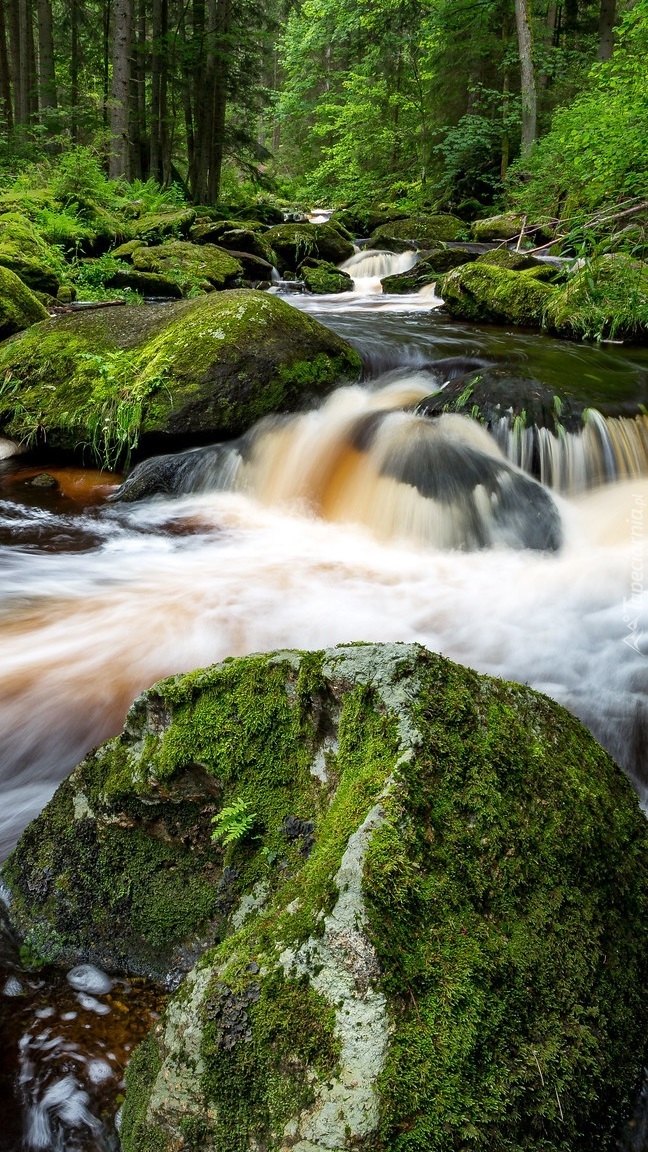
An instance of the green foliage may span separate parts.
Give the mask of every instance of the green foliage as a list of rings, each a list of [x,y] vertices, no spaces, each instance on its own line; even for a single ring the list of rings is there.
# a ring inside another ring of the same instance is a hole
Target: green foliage
[[[122,299],[128,303],[141,303],[142,297],[131,289],[123,289],[107,288],[106,284],[117,272],[130,272],[130,266],[122,260],[117,259],[110,253],[105,253],[100,257],[93,259],[78,260],[70,267],[69,278],[77,287],[79,299],[100,301],[111,299]]]
[[[247,801],[240,796],[231,804],[225,807],[212,818],[212,841],[216,843],[222,842],[223,846],[235,845],[246,838],[258,819],[256,813],[250,811],[250,807]]]
[[[584,267],[570,277],[564,287],[550,298],[546,312],[546,321],[549,327],[563,335],[590,340],[596,340],[621,338],[645,343],[648,339],[648,265],[635,261],[623,254],[603,254],[586,260]]]
[[[539,143],[530,159],[514,165],[509,183],[509,196],[520,209],[534,216],[545,213],[569,218],[600,206],[635,196],[645,197],[648,180],[648,155],[645,144],[648,133],[648,82],[646,74],[646,59],[648,55],[648,1],[640,0],[627,15],[618,37],[618,47],[609,61],[592,69],[586,88],[572,103],[559,109],[553,119],[550,131]]]

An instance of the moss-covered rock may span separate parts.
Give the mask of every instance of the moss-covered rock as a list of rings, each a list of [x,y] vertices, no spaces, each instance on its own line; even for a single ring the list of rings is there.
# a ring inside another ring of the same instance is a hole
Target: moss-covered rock
[[[484,678],[413,645],[350,645],[320,653],[282,652],[238,660],[161,682],[134,703],[122,735],[87,757],[24,835],[5,869],[14,923],[33,947],[67,963],[80,958],[133,968],[187,967],[198,948],[206,949],[129,1067],[121,1133],[124,1152],[206,1147],[214,1152],[348,1150],[456,1152],[469,1146],[499,1152],[611,1152],[642,1075],[647,1033],[648,827],[627,779],[578,722],[555,703],[525,687]],[[250,820],[228,845],[210,842],[211,816],[236,805]]]
[[[477,263],[484,264],[507,269],[511,271],[522,271],[542,267],[542,262],[533,256],[528,255],[523,252],[513,252],[504,247],[491,250],[477,256]]]
[[[196,218],[194,209],[180,208],[162,212],[150,213],[142,215],[133,223],[132,230],[135,236],[148,244],[159,244],[172,237],[179,238],[187,236]]]
[[[112,250],[111,254],[114,258],[128,262],[132,262],[132,256],[136,249],[140,248],[145,246],[145,242],[140,239],[136,239],[125,242],[116,248]]]
[[[186,292],[199,286],[206,290],[213,288],[220,289],[230,286],[243,272],[241,264],[228,253],[215,245],[198,245],[184,241],[171,241],[151,247],[136,248],[132,253],[131,257],[134,268],[139,271],[161,274],[173,278]]]
[[[0,216],[0,265],[16,273],[30,289],[56,296],[61,281],[53,265],[61,265],[61,258],[53,259],[51,250],[30,222],[19,213],[5,213]]]
[[[457,217],[449,214],[437,214],[428,216],[412,216],[397,220],[380,226],[371,234],[371,239],[376,242],[378,247],[385,240],[392,238],[414,242],[419,247],[433,247],[440,241],[454,241],[464,232],[465,226],[464,222]]]
[[[203,217],[199,215],[197,220],[190,231],[190,239],[195,243],[213,243],[218,244],[221,236],[225,233],[241,229],[247,232],[259,233],[266,230],[266,226],[259,221],[214,219]]]
[[[47,313],[44,307],[30,290],[16,274],[7,268],[0,266],[0,341],[17,333],[46,318]]]
[[[219,230],[215,243],[225,250],[230,250],[245,252],[260,259],[267,261],[271,251],[270,245],[264,241],[263,237],[255,231],[240,227],[232,227]],[[213,228],[203,236],[200,243],[208,243],[207,236],[211,235],[214,230]]]
[[[162,297],[172,299],[180,299],[183,295],[182,290],[175,280],[163,275],[145,272],[134,269],[116,271],[104,281],[106,288],[127,289],[149,298]]]
[[[264,240],[270,247],[276,257],[276,265],[280,272],[290,271],[296,272],[303,261],[307,258],[321,259],[337,265],[352,256],[354,251],[353,244],[342,236],[335,227],[325,224],[284,224],[269,229],[264,235]]]
[[[336,210],[331,217],[330,223],[340,223],[352,236],[367,237],[377,228],[390,222],[407,218],[409,213],[394,206],[353,204],[343,209]]]
[[[353,280],[348,274],[329,262],[309,260],[300,266],[300,276],[309,291],[315,294],[335,294],[353,290]]]
[[[648,343],[648,264],[620,253],[606,255],[590,261],[571,276],[565,285],[554,294],[548,304],[546,316],[547,326],[561,336],[590,339],[619,338],[644,343]]]
[[[128,453],[142,437],[161,445],[229,438],[238,435],[267,413],[296,410],[312,396],[322,396],[343,380],[356,379],[361,369],[361,359],[342,338],[278,298],[259,292],[237,290],[168,305],[106,309],[55,318],[0,349],[0,375],[7,383],[0,400],[0,426],[20,440],[42,435],[49,447],[69,449],[85,444],[103,462]]]
[[[444,277],[439,283],[438,291],[448,312],[455,317],[481,323],[508,324],[531,327],[542,325],[545,310],[557,289],[540,282],[528,273],[516,272],[490,265],[479,264],[475,262],[456,269]]]
[[[513,239],[519,235],[524,225],[523,218],[513,212],[509,212],[482,219],[474,220],[471,226],[471,237],[478,242],[489,242]]]

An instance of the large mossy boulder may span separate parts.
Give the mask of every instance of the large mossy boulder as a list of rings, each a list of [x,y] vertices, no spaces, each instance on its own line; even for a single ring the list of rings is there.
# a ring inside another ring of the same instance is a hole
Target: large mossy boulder
[[[303,261],[308,258],[321,259],[337,265],[354,255],[354,245],[335,228],[327,224],[305,224],[283,224],[270,229],[262,236],[276,257],[276,265],[280,272],[296,272]]]
[[[549,328],[561,336],[599,340],[609,338],[648,343],[648,263],[636,260],[623,253],[605,255],[589,261],[577,270],[552,297],[547,308],[546,321]]]
[[[437,214],[428,216],[411,216],[384,224],[374,230],[371,236],[372,243],[379,247],[384,240],[395,239],[413,242],[420,248],[431,248],[440,242],[456,240],[463,232],[465,228],[464,222],[451,214]]]
[[[54,268],[51,250],[27,218],[18,213],[5,213],[0,216],[0,265],[13,271],[33,291],[37,291],[56,296],[60,285],[60,279]]]
[[[243,274],[242,264],[221,248],[210,244],[198,245],[185,241],[170,241],[159,245],[135,248],[131,255],[133,267],[138,271],[161,274],[174,279],[186,291],[199,287],[207,291],[229,287]]]
[[[447,311],[454,317],[478,323],[511,324],[518,326],[537,327],[543,324],[544,314],[556,290],[552,286],[537,280],[532,272],[515,272],[495,266],[475,262],[460,267],[449,273],[439,282],[438,293],[443,299]]]
[[[0,426],[11,436],[22,440],[39,429],[48,447],[70,450],[86,445],[102,463],[123,456],[144,437],[159,446],[236,437],[266,413],[294,411],[316,396],[324,395],[341,382],[359,377],[361,358],[342,338],[278,298],[257,291],[233,290],[175,304],[104,309],[55,318],[0,348],[0,378],[12,381],[0,400]]]
[[[14,925],[32,950],[59,962],[94,961],[113,969],[178,974],[199,958],[128,1069],[120,1137],[124,1152],[168,1152],[200,1146],[218,1152],[324,1152],[488,1149],[492,1152],[612,1152],[643,1075],[647,1046],[648,826],[626,777],[573,716],[530,688],[486,678],[413,645],[352,645],[318,653],[283,652],[240,659],[158,683],[134,703],[121,736],[89,754],[25,833],[5,868]],[[213,818],[231,841],[211,841]]]
[[[13,271],[0,265],[0,340],[4,340],[9,337],[28,328],[32,325],[47,318],[47,313],[44,307],[33,293]]]

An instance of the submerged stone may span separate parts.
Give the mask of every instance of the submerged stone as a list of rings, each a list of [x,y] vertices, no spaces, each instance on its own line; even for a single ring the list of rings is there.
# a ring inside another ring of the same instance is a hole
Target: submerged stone
[[[216,1152],[256,1149],[341,1152],[353,1149],[446,1151],[472,1145],[500,1152],[541,1147],[547,1152],[611,1152],[642,1077],[648,1027],[646,924],[648,897],[648,827],[627,779],[576,719],[555,703],[526,687],[486,678],[413,645],[359,644],[317,653],[282,652],[247,657],[160,682],[134,702],[121,735],[87,756],[24,835],[5,868],[13,921],[32,949],[60,962],[178,975],[199,958],[129,1066],[120,1137],[124,1152],[170,1152],[196,1140]],[[250,815],[244,830],[214,844],[211,818],[229,808]]]

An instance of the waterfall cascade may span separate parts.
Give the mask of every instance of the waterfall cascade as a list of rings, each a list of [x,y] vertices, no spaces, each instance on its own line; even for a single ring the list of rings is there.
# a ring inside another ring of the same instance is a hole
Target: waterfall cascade
[[[347,272],[353,280],[355,291],[364,295],[374,295],[382,293],[381,279],[389,275],[394,275],[408,271],[416,264],[419,258],[416,252],[408,251],[398,254],[386,251],[368,249],[364,249],[351,257],[340,266],[342,271]]]

